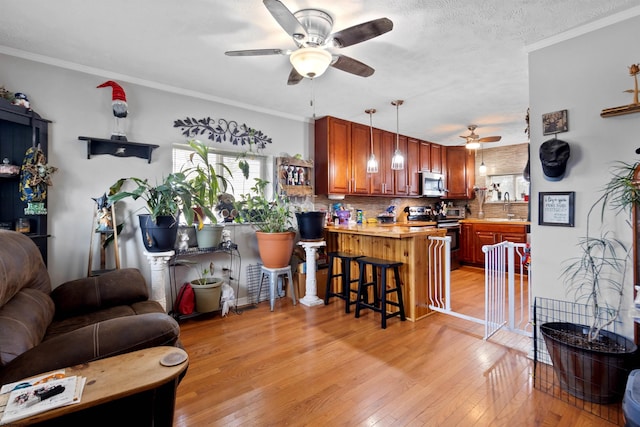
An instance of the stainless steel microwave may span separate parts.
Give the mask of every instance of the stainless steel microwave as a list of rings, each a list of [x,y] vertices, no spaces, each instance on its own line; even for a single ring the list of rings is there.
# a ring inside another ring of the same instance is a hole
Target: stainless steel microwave
[[[445,196],[445,191],[443,178],[442,174],[433,173],[428,171],[421,171],[422,195],[428,197],[440,197]]]

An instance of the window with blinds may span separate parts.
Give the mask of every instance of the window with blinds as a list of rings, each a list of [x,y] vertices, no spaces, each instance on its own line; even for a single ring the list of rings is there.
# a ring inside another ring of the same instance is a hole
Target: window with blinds
[[[266,157],[261,155],[254,155],[244,158],[249,165],[249,179],[245,179],[238,165],[240,158],[240,154],[232,152],[227,152],[210,149],[209,154],[209,163],[217,166],[216,173],[223,176],[228,179],[231,185],[226,191],[234,196],[235,200],[239,200],[241,194],[248,193],[255,182],[255,178],[259,178],[263,179],[266,175]],[[189,158],[193,150],[187,145],[173,145],[173,172],[178,172],[194,166],[200,159],[195,155],[193,164]],[[231,177],[228,173],[220,164],[224,164],[231,172]]]

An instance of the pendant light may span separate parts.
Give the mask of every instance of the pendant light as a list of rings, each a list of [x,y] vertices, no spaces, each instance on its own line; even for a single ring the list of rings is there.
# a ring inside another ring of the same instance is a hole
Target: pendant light
[[[397,127],[396,144],[396,148],[392,158],[391,167],[392,170],[400,170],[404,169],[404,158],[402,154],[399,149],[399,106],[405,102],[402,100],[396,100],[391,102],[392,105],[396,106],[397,116]]]
[[[486,176],[487,168],[483,160],[483,148],[481,148],[481,164],[479,167],[479,172],[480,176]]]
[[[371,153],[367,163],[366,173],[378,173],[378,162],[374,153],[373,138],[372,116],[377,110],[375,109],[368,109],[364,112],[370,115],[370,147]]]

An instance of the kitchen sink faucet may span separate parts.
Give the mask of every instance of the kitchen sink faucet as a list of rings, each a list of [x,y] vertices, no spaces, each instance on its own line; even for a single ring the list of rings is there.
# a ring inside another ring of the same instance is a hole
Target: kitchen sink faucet
[[[508,192],[505,192],[503,196],[504,202],[503,206],[503,210],[507,212],[506,215],[508,220],[511,220],[514,216],[514,215],[511,211],[511,204],[509,194]]]

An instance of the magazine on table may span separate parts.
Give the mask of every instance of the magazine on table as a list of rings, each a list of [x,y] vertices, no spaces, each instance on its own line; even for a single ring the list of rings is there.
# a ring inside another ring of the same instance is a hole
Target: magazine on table
[[[6,385],[0,389],[0,399],[0,410],[2,414],[0,424],[5,424],[62,406],[79,403],[86,380],[85,377],[74,376],[66,377],[63,371]]]

